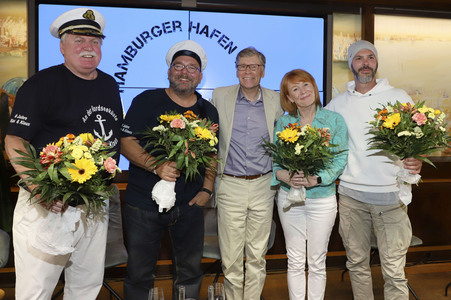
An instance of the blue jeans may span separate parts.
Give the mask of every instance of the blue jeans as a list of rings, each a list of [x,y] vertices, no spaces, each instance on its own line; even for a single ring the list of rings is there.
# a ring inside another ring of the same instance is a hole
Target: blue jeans
[[[127,204],[124,210],[124,221],[128,254],[127,273],[124,282],[124,292],[126,300],[147,300],[149,289],[154,286],[155,272],[162,237],[165,229],[168,229],[172,248],[173,274],[173,288],[172,299],[178,299],[178,286],[186,286],[186,297],[198,299],[203,276],[201,265],[204,237],[204,216],[203,207],[195,205],[191,206],[187,205],[173,207],[169,212],[163,213],[141,209]]]

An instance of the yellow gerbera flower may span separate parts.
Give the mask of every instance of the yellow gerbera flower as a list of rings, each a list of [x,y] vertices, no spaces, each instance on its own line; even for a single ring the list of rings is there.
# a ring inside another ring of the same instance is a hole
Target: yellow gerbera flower
[[[75,161],[73,165],[78,168],[70,168],[68,169],[72,179],[72,182],[76,181],[77,182],[82,184],[83,183],[88,180],[96,173],[98,169],[93,160],[83,158]]]
[[[79,135],[82,139],[82,143],[85,144],[88,142],[91,144],[93,143],[94,139],[93,135],[90,133],[83,133]]]
[[[388,118],[384,121],[383,126],[390,129],[394,129],[394,127],[398,125],[401,120],[401,117],[399,113],[395,113],[387,117]]]
[[[207,128],[203,128],[199,126],[195,128],[194,131],[197,137],[201,138],[202,139],[211,139],[211,133]]]
[[[279,133],[278,137],[282,140],[286,142],[290,142],[292,143],[298,140],[298,131],[294,129],[289,128],[285,128],[282,132]]]
[[[170,123],[172,120],[176,119],[180,119],[182,116],[180,114],[174,115],[168,115],[164,114],[166,115],[161,115],[160,118],[161,122],[166,122]]]

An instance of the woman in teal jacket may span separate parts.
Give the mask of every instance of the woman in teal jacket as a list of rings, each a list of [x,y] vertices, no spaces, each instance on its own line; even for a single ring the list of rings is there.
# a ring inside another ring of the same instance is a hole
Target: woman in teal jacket
[[[328,167],[306,178],[302,172],[298,173],[291,177],[287,170],[274,163],[272,185],[279,185],[277,200],[278,211],[285,237],[288,260],[288,270],[287,274],[290,299],[305,299],[306,293],[305,262],[307,253],[308,269],[308,300],[324,299],[326,280],[326,258],[328,243],[337,212],[336,187],[336,180],[343,170],[347,162],[347,154],[348,142],[347,129],[343,117],[337,113],[322,108],[318,89],[314,78],[304,70],[296,69],[287,73],[281,81],[281,105],[289,113],[278,119],[275,129],[274,136],[275,142],[277,138],[276,134],[290,124],[296,123],[302,126],[309,125],[316,128],[328,128],[331,135],[330,144],[339,145],[332,150],[337,152]],[[286,199],[290,187],[301,188],[303,185],[306,189],[306,201],[302,203],[293,203]]]

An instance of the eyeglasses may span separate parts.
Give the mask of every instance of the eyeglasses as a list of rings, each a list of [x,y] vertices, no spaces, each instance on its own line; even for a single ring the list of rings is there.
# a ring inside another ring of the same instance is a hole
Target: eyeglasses
[[[201,71],[200,69],[192,65],[175,64],[171,64],[171,68],[172,67],[177,71],[183,71],[181,70],[186,69],[188,73],[193,73],[197,71],[195,70]]]
[[[244,71],[248,68],[252,71],[257,71],[260,66],[264,66],[260,64],[247,64],[249,65],[243,64],[239,64],[241,65],[237,65],[236,67],[238,71]]]

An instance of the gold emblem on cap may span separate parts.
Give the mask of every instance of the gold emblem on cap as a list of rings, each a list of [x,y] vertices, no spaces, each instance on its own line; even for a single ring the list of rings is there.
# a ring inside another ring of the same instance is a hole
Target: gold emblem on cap
[[[83,15],[83,16],[85,19],[89,19],[94,21],[95,20],[95,16],[93,11],[91,10],[87,10]]]

